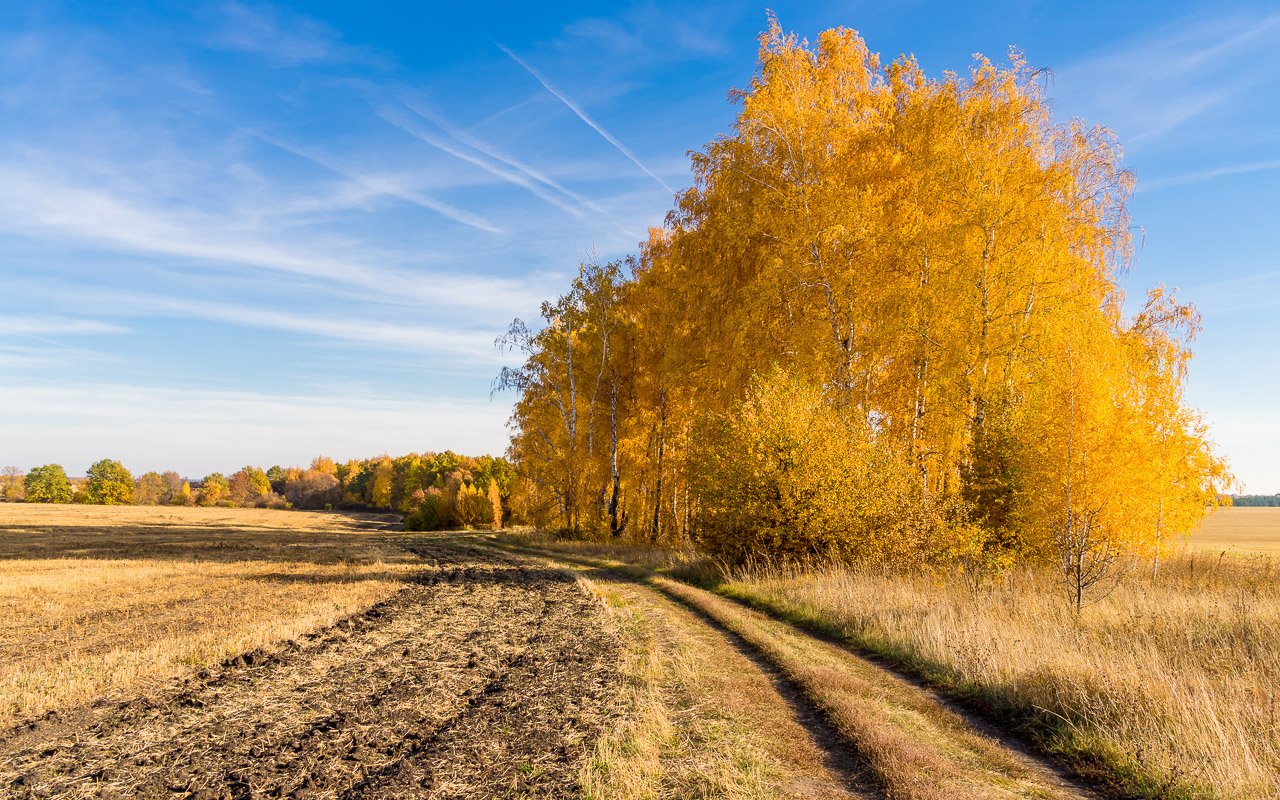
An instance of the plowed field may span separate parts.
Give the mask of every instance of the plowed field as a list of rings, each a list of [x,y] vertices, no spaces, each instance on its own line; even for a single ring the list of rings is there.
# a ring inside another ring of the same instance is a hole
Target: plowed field
[[[400,590],[366,610],[276,647],[251,651],[126,700],[55,711],[0,734],[0,795],[17,798],[128,797],[253,798],[264,797],[467,797],[576,795],[578,762],[612,712],[619,640],[600,625],[600,604],[563,571],[443,539],[405,540],[402,546],[423,562]]]

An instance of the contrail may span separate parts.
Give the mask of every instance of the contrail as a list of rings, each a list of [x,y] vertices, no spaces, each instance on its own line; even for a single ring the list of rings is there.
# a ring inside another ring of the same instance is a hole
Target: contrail
[[[402,94],[399,99],[405,106],[424,119],[430,122],[454,139],[493,159],[501,162],[517,170],[532,179],[554,190],[559,192],[597,213],[605,213],[604,209],[592,201],[567,188],[540,172],[511,157],[504,154],[485,142],[456,127],[450,122],[413,99]]]
[[[376,176],[358,173],[314,151],[283,141],[261,131],[245,129],[245,132],[266,143],[314,163],[370,189],[434,211],[457,222],[494,234],[503,234],[503,230],[480,216],[453,206],[423,193],[410,190],[398,185],[393,181]]]
[[[557,196],[545,190],[525,177],[500,168],[483,159],[457,149],[413,123],[393,108],[384,108],[376,111],[377,115],[389,123],[421,141],[461,160],[474,165],[506,181],[524,188],[543,200],[580,219],[584,216],[582,210],[563,201]]]
[[[583,121],[591,127],[642,170],[656,181],[665,190],[674,196],[675,191],[660,177],[647,167],[635,156],[633,152],[592,119],[576,104],[569,98],[554,87],[536,70],[503,45],[495,42],[498,47],[542,84],[544,88],[559,99]]]

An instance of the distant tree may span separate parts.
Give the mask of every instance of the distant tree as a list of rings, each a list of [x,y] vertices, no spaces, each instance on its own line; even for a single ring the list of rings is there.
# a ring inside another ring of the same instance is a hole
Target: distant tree
[[[499,457],[483,456],[477,460],[477,467],[473,472],[478,483],[487,487],[489,482],[497,482],[499,491],[505,499],[509,494],[516,476],[516,472],[512,464],[504,458]]]
[[[195,504],[195,496],[189,482],[183,479],[179,488],[170,501],[171,505],[187,506],[191,506]]]
[[[338,471],[337,466],[332,458],[324,456],[319,456],[313,459],[310,467],[312,470],[332,475],[337,477]]]
[[[360,462],[355,460],[349,460],[337,465],[336,475],[343,486],[345,490],[350,482],[360,470]]]
[[[454,517],[463,528],[471,528],[477,525],[491,523],[493,519],[493,506],[483,492],[476,485],[464,486],[460,487],[454,498]]]
[[[450,527],[467,524],[460,519],[458,512],[460,498],[468,487],[467,482],[468,476],[460,469],[456,469],[444,477],[443,493],[444,497],[444,517],[442,521],[444,527]]]
[[[117,505],[133,503],[135,486],[133,476],[120,462],[110,459],[102,459],[92,464],[86,474],[85,501],[92,504]]]
[[[27,502],[53,503],[69,503],[72,499],[72,487],[63,467],[57,464],[50,464],[33,468],[24,479],[25,497]]]
[[[230,503],[237,507],[254,507],[255,493],[251,490],[247,478],[242,471],[236,471],[228,479]]]
[[[341,501],[341,486],[335,474],[309,469],[300,473],[295,477],[290,477],[286,482],[284,496],[295,508],[318,509],[334,506]]]
[[[164,494],[161,499],[161,504],[181,504],[181,499],[182,489],[186,482],[184,478],[175,471],[170,470],[162,473],[162,477],[166,485],[166,489]]]
[[[370,506],[370,490],[372,482],[372,470],[368,462],[352,462],[347,466],[346,477],[342,479],[344,491],[344,502],[354,505]]]
[[[24,474],[21,469],[15,466],[6,466],[0,473],[0,499],[11,502],[21,501],[25,499],[25,493]]]
[[[1280,495],[1238,495],[1230,498],[1230,505],[1241,507],[1276,507],[1280,506]]]
[[[246,466],[232,475],[228,482],[230,498],[237,506],[256,506],[265,504],[268,498],[272,493],[272,485],[266,474],[260,467]]]
[[[259,467],[246,467],[242,469],[254,490],[262,494],[266,494],[272,492],[272,486],[269,479],[263,470]]]
[[[220,473],[215,472],[205,477],[201,483],[201,488],[197,500],[197,504],[203,506],[215,506],[224,501],[229,499],[230,491],[229,483],[226,477]]]
[[[390,507],[398,511],[409,512],[416,504],[413,499],[414,492],[423,487],[424,479],[429,472],[427,463],[415,453],[393,459],[392,470],[392,486]]]
[[[272,491],[283,495],[285,481],[287,476],[285,469],[278,465],[274,465],[267,469],[265,473],[271,485]]]
[[[424,497],[417,509],[407,516],[404,523],[404,529],[410,531],[421,531],[438,530],[446,527],[448,515],[447,502],[442,489],[435,487],[424,490]]]
[[[372,478],[370,504],[377,508],[388,509],[392,507],[393,480],[394,472],[393,464],[390,458],[383,456],[374,468]]]
[[[150,471],[140,476],[135,480],[134,503],[138,505],[159,505],[166,504],[170,494],[169,485],[164,476],[154,471]]]
[[[436,475],[445,475],[458,470],[462,467],[462,457],[447,449],[446,451],[436,454],[430,459],[430,468]]]
[[[503,508],[500,490],[496,480],[489,483],[487,494],[487,500],[490,506],[491,510],[492,521],[494,529],[501,529],[503,526]]]

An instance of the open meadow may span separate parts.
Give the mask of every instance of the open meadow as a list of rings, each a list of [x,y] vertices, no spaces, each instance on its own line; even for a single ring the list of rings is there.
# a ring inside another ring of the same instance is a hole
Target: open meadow
[[[970,699],[1029,733],[1046,749],[1091,771],[1117,776],[1149,797],[1273,797],[1280,793],[1280,563],[1264,555],[1244,561],[1190,555],[1169,561],[1154,582],[1146,574],[1126,576],[1109,595],[1074,615],[1056,575],[1028,570],[1013,574],[976,593],[960,578],[886,575],[840,569],[801,574],[768,570],[738,574],[721,585],[726,594],[772,609],[792,621],[831,633],[865,651],[884,656],[958,697]]]

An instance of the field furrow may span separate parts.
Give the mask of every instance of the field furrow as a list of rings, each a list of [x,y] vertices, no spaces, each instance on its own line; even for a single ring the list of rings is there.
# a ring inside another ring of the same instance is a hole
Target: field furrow
[[[21,726],[0,739],[0,782],[14,798],[151,797],[482,797],[535,792],[546,797],[576,794],[576,763],[611,710],[618,640],[600,624],[600,605],[564,573],[500,555],[485,555],[440,543],[422,542],[408,545],[427,565],[411,583],[384,602],[274,652],[252,651],[159,691],[122,703],[74,710]]]

